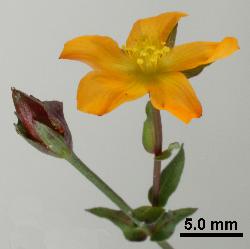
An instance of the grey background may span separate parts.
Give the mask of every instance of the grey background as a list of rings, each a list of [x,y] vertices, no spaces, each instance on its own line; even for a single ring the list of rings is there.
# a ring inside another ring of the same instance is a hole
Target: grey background
[[[180,22],[177,43],[201,40],[219,40],[226,36],[234,36],[239,39],[241,50],[226,60],[218,62],[210,67],[200,76],[191,81],[203,105],[205,116],[186,125],[167,113],[163,111],[163,121],[165,144],[175,141],[185,142],[186,158],[186,167],[180,186],[169,202],[170,209],[192,206],[200,209],[193,218],[203,217],[208,220],[238,220],[239,232],[245,232],[245,238],[225,238],[197,239],[179,238],[179,232],[184,231],[183,222],[178,226],[175,235],[169,240],[176,249],[218,249],[245,249],[250,247],[249,161],[250,138],[249,134],[250,120],[249,107],[250,82],[249,60],[250,56],[249,14],[250,0],[212,0],[208,1],[186,0],[117,0],[39,1],[17,0],[7,1],[1,0],[0,15],[1,40],[0,44],[1,118],[0,142],[1,146],[0,185],[0,249],[134,249],[153,249],[158,247],[150,242],[135,244],[125,241],[119,230],[110,223],[90,215],[83,209],[98,206],[114,207],[111,203],[77,172],[64,161],[45,156],[36,151],[15,134],[12,123],[16,121],[10,95],[10,87],[13,86],[43,99],[61,99],[65,105],[65,113],[73,135],[75,150],[93,170],[102,177],[134,207],[147,203],[146,194],[152,178],[152,157],[144,152],[141,142],[141,134],[146,97],[122,106],[113,112],[101,118],[77,112],[75,105],[76,88],[79,80],[90,69],[81,63],[57,60],[64,42],[77,36],[87,34],[101,34],[111,36],[123,45],[131,26],[136,19],[174,10],[183,10],[191,15]]]

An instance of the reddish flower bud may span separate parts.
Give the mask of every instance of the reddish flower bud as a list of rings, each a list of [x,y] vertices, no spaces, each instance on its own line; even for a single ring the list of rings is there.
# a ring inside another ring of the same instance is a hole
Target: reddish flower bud
[[[47,147],[43,142],[36,129],[36,123],[37,121],[45,125],[62,136],[66,145],[72,150],[72,137],[69,129],[64,117],[63,110],[63,103],[56,101],[41,101],[18,90],[12,88],[12,96],[16,111],[16,114],[18,118],[18,122],[15,126],[18,133],[25,138],[28,142],[41,151],[54,156],[58,156]]]

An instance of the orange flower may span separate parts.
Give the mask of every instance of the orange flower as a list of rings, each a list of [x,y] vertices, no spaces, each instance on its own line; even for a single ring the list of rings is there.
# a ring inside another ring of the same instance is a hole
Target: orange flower
[[[120,105],[128,101],[134,100],[149,93],[152,104],[156,109],[168,111],[186,123],[192,119],[202,116],[202,107],[195,93],[186,76],[184,71],[201,67],[228,56],[239,49],[236,38],[227,37],[220,42],[193,42],[178,46],[172,48],[167,41],[178,22],[180,18],[187,14],[179,12],[162,13],[157,16],[139,20],[134,24],[125,45],[120,48],[118,44],[111,38],[104,36],[82,36],[74,39],[66,43],[62,52],[60,58],[64,59],[77,60],[88,64],[94,69],[81,80],[78,88],[77,103],[78,109],[81,111],[98,115],[102,115],[111,111]]]

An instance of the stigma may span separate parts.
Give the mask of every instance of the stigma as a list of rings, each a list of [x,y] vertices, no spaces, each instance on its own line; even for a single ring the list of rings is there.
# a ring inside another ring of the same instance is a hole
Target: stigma
[[[148,41],[143,41],[139,42],[134,46],[130,48],[123,46],[122,49],[131,59],[133,59],[140,69],[144,72],[154,72],[158,69],[159,62],[163,56],[165,56],[169,53],[170,49],[171,48],[167,47],[165,42],[155,45]]]

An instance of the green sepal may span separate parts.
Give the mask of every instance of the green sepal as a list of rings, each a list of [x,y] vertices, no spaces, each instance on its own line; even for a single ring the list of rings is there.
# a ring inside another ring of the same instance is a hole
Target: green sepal
[[[146,106],[146,114],[147,116],[145,121],[144,122],[143,130],[142,141],[144,147],[146,151],[150,153],[154,153],[154,151],[156,140],[154,123],[153,118],[153,107],[150,101],[149,101]]]
[[[58,157],[58,156],[48,149],[43,145],[33,140],[28,138],[27,132],[20,121],[19,119],[17,124],[14,124],[16,131],[23,139],[36,149],[41,152],[54,157]]]
[[[48,149],[56,155],[61,158],[67,158],[72,152],[72,151],[67,145],[65,142],[65,141],[61,135],[47,126],[37,121],[35,123],[35,129],[37,133],[42,141],[47,147]]]
[[[154,241],[162,241],[170,238],[170,236],[174,233],[176,225],[181,221],[187,217],[191,216],[193,213],[197,211],[197,209],[195,208],[183,208],[185,209],[180,209],[172,211],[165,213],[155,226],[151,236],[151,240]]]
[[[133,211],[133,216],[137,219],[142,222],[146,222],[144,223],[149,224],[156,222],[155,221],[159,219],[159,217],[163,215],[165,211],[163,211],[165,210],[161,207],[143,206],[138,208]]]
[[[173,29],[170,34],[166,42],[166,46],[170,48],[173,48],[175,44],[177,32],[178,24],[177,24]]]
[[[169,158],[172,154],[172,153],[175,149],[179,149],[181,145],[177,142],[176,142],[169,144],[168,148],[165,150],[159,155],[155,157],[155,159],[160,160],[165,160]]]
[[[160,188],[158,206],[164,207],[166,205],[169,198],[175,191],[177,188],[180,181],[184,166],[185,160],[185,155],[183,147],[183,143],[180,149],[176,155],[172,160],[162,172],[160,178]],[[148,197],[150,202],[152,203],[152,186],[149,191]]]
[[[211,64],[210,62],[209,64],[201,65],[195,68],[183,71],[182,72],[187,78],[191,78],[196,76],[200,74],[204,69],[205,68]],[[176,38],[177,34],[178,24],[176,24],[176,25],[171,32],[166,41],[166,46],[170,48],[173,48],[175,45]]]
[[[146,240],[147,236],[147,232],[141,227],[139,227],[135,224],[133,222],[126,214],[121,211],[119,211],[107,208],[97,207],[99,208],[94,208],[86,210],[87,211],[99,217],[107,219],[117,226],[121,229],[126,239],[130,241],[142,241]]]
[[[201,65],[195,68],[183,71],[182,72],[187,78],[191,78],[196,76],[200,74],[205,68],[211,64],[211,63],[209,64]]]

